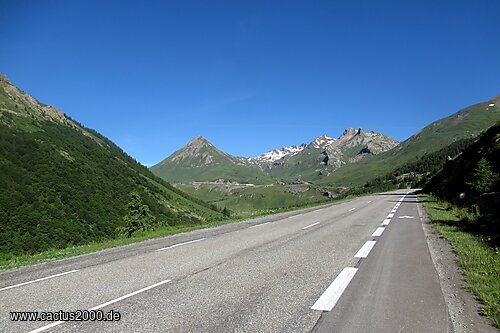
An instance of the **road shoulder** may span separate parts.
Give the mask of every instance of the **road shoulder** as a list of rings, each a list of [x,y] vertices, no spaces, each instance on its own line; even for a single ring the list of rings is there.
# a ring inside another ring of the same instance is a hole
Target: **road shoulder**
[[[432,225],[430,219],[421,202],[418,205],[419,214],[421,217],[425,236],[428,245],[432,260],[437,271],[443,294],[455,333],[480,332],[499,332],[491,324],[487,318],[479,315],[480,304],[474,297],[472,293],[466,290],[465,283],[463,276],[463,269],[459,266],[457,258],[450,243],[444,239]]]

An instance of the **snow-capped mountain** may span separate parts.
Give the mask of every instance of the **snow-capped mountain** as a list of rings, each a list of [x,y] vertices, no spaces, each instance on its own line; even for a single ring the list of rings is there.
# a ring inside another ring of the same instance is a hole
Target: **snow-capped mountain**
[[[304,144],[298,145],[279,148],[280,149],[275,149],[263,154],[251,159],[252,160],[258,163],[272,163],[286,156],[292,156],[298,153],[303,150],[307,146]]]
[[[328,146],[334,143],[339,140],[332,138],[326,135],[321,135],[311,142],[309,145],[315,148],[320,148]]]
[[[223,152],[218,149],[202,136],[198,136],[170,156],[151,168],[154,173],[172,182],[201,181],[211,181],[221,179],[242,182],[258,182],[271,181],[271,179],[296,178],[306,177],[313,178],[329,174],[343,165],[361,160],[369,155],[376,155],[397,146],[398,142],[389,137],[379,133],[361,129],[347,128],[337,139],[326,135],[319,136],[307,144],[288,146],[272,150],[253,158],[236,157]]]

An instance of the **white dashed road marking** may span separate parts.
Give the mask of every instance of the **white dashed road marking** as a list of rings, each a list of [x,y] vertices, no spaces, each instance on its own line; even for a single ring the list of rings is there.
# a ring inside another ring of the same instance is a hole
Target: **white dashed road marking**
[[[384,227],[378,227],[375,231],[371,236],[374,237],[381,236],[385,229]]]
[[[305,230],[316,225],[320,224],[320,222],[315,222],[317,223],[314,223],[302,228],[302,230]]]
[[[354,257],[357,258],[366,258],[374,246],[376,242],[377,241],[367,241],[362,247],[355,255]]]
[[[205,240],[205,238],[200,238],[202,239],[198,239],[181,243],[176,244],[168,247],[162,248],[156,250],[158,253],[158,251],[162,251],[173,248],[180,246],[189,244]]]
[[[42,278],[37,279],[14,285],[13,285],[6,287],[0,289],[0,291],[7,290],[13,288],[22,286],[37,282],[53,278],[69,274],[77,272],[79,270],[72,270],[70,271],[61,273],[49,276]]]
[[[358,268],[346,267],[342,271],[321,296],[315,303],[310,309],[316,310],[323,311],[331,311],[354,276]]]

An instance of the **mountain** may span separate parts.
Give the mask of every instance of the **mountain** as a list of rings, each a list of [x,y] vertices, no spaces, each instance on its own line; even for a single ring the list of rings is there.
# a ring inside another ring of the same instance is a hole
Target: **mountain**
[[[235,157],[221,151],[202,136],[198,136],[190,141],[183,147],[159,163],[150,168],[153,173],[166,180],[177,183],[198,182],[202,181],[211,182],[219,180],[223,181],[261,184],[273,182],[273,179],[296,179],[320,173],[329,173],[342,165],[355,162],[369,155],[375,155],[394,147],[399,143],[388,136],[375,132],[367,132],[362,129],[356,130],[348,127],[338,139],[331,138],[326,135],[319,136],[309,144],[290,146],[272,150],[254,158]]]
[[[468,208],[473,218],[469,220],[459,221],[465,229],[472,231],[481,235],[496,249],[500,244],[500,220],[498,207],[500,203],[500,161],[498,157],[500,153],[500,122],[497,123],[480,136],[478,140],[468,147],[456,158],[448,161],[442,170],[431,179],[425,186],[423,191],[432,194],[460,206]]]
[[[283,158],[286,156],[292,156],[298,153],[306,147],[306,143],[298,146],[289,146],[276,149],[270,151],[254,158],[253,159],[256,163],[263,166],[268,165],[272,165],[274,162]]]
[[[349,128],[337,140],[323,134],[310,143],[275,149],[254,158],[235,157],[221,151],[202,136],[195,137],[183,147],[150,169],[153,173],[166,180],[175,183],[177,187],[200,199],[216,205],[221,208],[226,207],[236,213],[246,213],[264,210],[284,208],[312,203],[328,201],[332,194],[324,188],[302,179],[316,177],[323,172],[328,173],[345,164],[351,163],[394,147],[398,142],[377,132],[367,132],[362,129],[356,130]]]
[[[104,136],[76,122],[54,107],[43,104],[13,85],[5,75],[0,75],[0,235],[0,259],[7,260],[15,255],[35,253],[54,248],[59,248],[119,237],[128,226],[126,220],[133,208],[129,203],[133,202],[148,211],[151,218],[143,221],[150,228],[165,227],[183,224],[198,224],[224,217],[211,206],[187,195],[151,173],[148,169],[137,162]]]
[[[368,156],[376,155],[391,149],[398,145],[397,141],[387,136],[374,131],[367,131],[360,129],[347,128],[337,139],[324,135],[318,137],[310,143],[300,147],[304,147],[293,154],[287,154],[276,160],[271,164],[260,164],[262,168],[272,176],[276,178],[295,179],[299,178],[304,179],[313,180],[324,175],[328,175],[337,169],[344,165],[353,163],[363,159]]]
[[[500,159],[498,159],[500,152],[500,121],[485,132],[472,144],[468,147],[457,157],[448,161],[440,172],[435,175],[424,187],[424,191],[428,193],[432,193],[442,198],[455,203],[466,202],[472,198],[476,198],[484,193],[495,192],[497,197],[500,190]],[[477,179],[476,174],[480,168],[482,158],[494,176],[490,177],[489,186],[476,186],[476,183],[482,179]]]
[[[235,157],[221,151],[213,145],[203,136],[197,136],[180,149],[159,163],[149,168],[153,173],[168,181],[175,182],[206,181],[216,181],[220,179],[231,182],[256,183],[270,182],[272,180],[261,171],[259,167],[248,158]]]
[[[343,166],[331,174],[318,180],[321,184],[336,187],[360,185],[374,178],[385,174],[401,166],[407,162],[416,161],[423,156],[444,148],[459,140],[470,138],[474,138],[500,120],[500,94],[491,99],[465,108],[445,118],[435,121],[392,149],[377,155],[369,156],[356,163]]]

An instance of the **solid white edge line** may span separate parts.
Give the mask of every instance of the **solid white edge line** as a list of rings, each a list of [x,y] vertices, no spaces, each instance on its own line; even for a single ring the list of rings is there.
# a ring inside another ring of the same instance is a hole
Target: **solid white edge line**
[[[61,276],[79,271],[80,270],[72,270],[70,271],[61,273],[49,276],[42,278],[37,279],[14,285],[5,287],[0,289],[0,291],[8,290],[9,289],[26,285],[37,282]]]
[[[249,228],[253,228],[262,226],[270,223],[271,222],[266,222],[264,223],[263,223],[255,225],[248,227]]]
[[[382,223],[381,225],[384,226],[386,226],[390,223],[391,219],[385,219]]]
[[[376,242],[377,241],[366,241],[364,245],[361,248],[355,255],[354,257],[357,258],[366,258],[374,246]]]
[[[320,224],[320,222],[316,222],[314,223],[302,228],[302,230],[305,230],[313,226]]]
[[[374,237],[376,237],[381,236],[385,229],[384,227],[378,227],[371,236]]]
[[[112,300],[101,304],[92,308],[88,309],[88,311],[91,311],[100,309],[106,306],[117,302],[133,296],[151,289],[169,282],[172,280],[164,280],[157,283],[141,289],[131,293],[125,295]],[[42,332],[48,329],[63,323],[66,321],[57,321],[45,326],[39,328],[28,332],[29,333],[37,333]]]
[[[350,212],[356,209],[357,208],[352,208],[347,211]]]
[[[173,248],[180,246],[197,242],[204,240],[206,239],[204,238],[200,238],[202,239],[198,239],[181,243],[175,244],[174,245],[162,248],[156,250],[156,252],[162,251]]]
[[[358,269],[359,268],[347,267],[346,266],[330,285],[314,304],[311,308],[312,310],[327,311],[331,311],[338,301],[348,285],[354,276]]]

